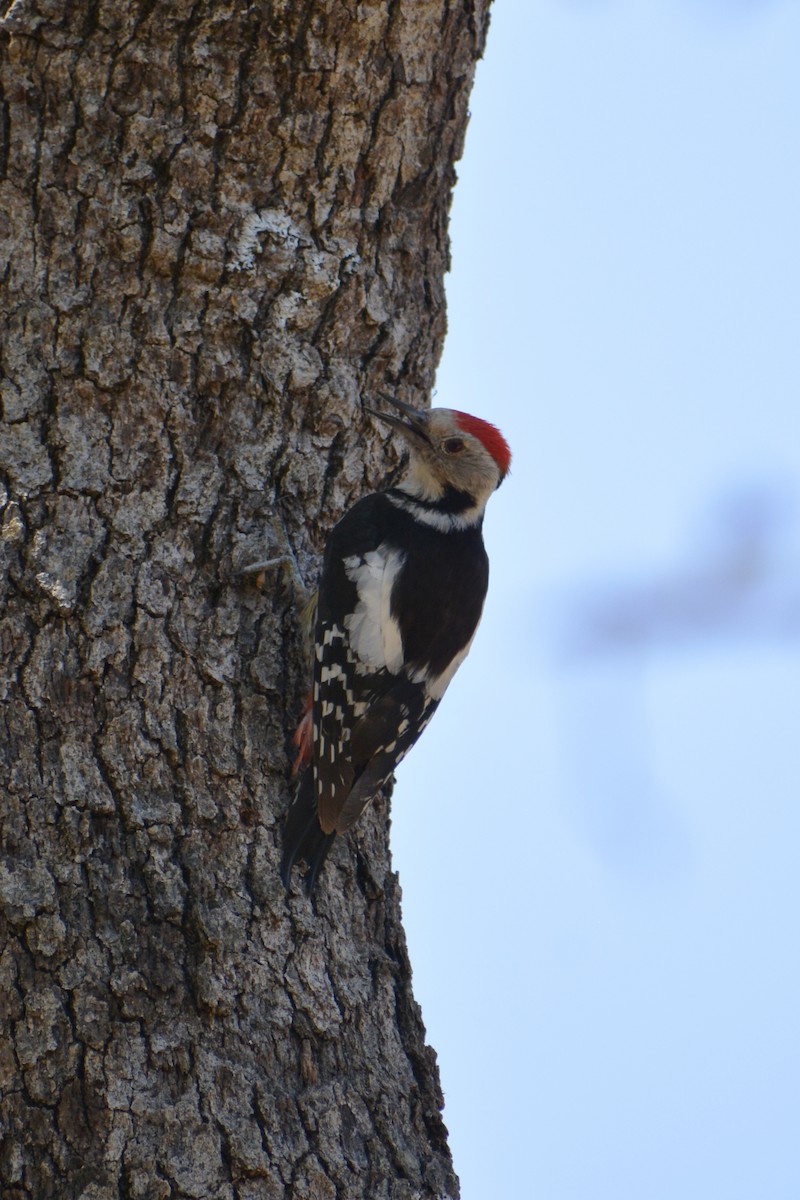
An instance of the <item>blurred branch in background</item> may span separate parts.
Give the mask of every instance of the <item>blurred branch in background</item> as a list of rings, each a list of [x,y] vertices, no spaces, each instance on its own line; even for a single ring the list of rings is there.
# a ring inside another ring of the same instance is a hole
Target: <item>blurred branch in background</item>
[[[683,879],[693,860],[691,816],[657,768],[656,744],[667,738],[674,756],[682,753],[678,739],[661,728],[652,704],[661,680],[671,674],[675,651],[690,651],[693,662],[687,666],[686,687],[692,687],[707,650],[725,648],[733,654],[800,638],[800,498],[789,489],[763,486],[735,492],[719,505],[684,563],[657,578],[582,589],[560,608],[565,613],[557,644],[561,776],[568,817],[573,832],[613,874],[654,884]],[[726,721],[725,713],[717,709],[707,715],[710,722]],[[742,688],[749,686],[743,660]]]
[[[735,492],[720,505],[707,533],[685,563],[653,580],[584,587],[564,607],[567,615],[557,641],[559,659],[582,660],[599,655],[621,654],[711,640],[794,639],[800,637],[800,496],[788,489],[764,486]]]

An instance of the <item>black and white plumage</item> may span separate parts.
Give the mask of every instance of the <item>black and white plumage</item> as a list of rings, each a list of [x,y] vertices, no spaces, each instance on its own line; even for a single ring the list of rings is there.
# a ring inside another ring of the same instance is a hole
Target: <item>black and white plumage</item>
[[[491,424],[454,410],[438,409],[424,412],[385,397],[403,416],[373,413],[402,432],[410,447],[409,467],[399,485],[357,501],[334,528],[326,546],[318,594],[311,706],[297,733],[301,759],[309,760],[286,820],[281,875],[288,888],[294,862],[304,860],[309,868],[305,884],[310,893],[335,836],[350,828],[427,726],[454,674],[468,652],[481,615],[488,584],[488,560],[481,535],[485,503],[509,470],[510,451],[500,432]]]

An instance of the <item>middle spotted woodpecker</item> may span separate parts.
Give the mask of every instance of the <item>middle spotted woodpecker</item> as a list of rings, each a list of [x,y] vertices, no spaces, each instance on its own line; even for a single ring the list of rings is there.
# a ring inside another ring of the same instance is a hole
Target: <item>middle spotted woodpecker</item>
[[[481,616],[488,583],[488,561],[481,532],[486,503],[508,472],[512,453],[496,427],[466,413],[445,409],[419,411],[401,401],[384,397],[400,415],[372,413],[398,430],[409,444],[409,470],[395,487],[366,496],[354,505],[333,529],[327,542],[318,594],[311,701],[295,737],[299,747],[298,764],[307,764],[286,821],[281,876],[288,889],[295,861],[307,863],[306,888],[310,894],[333,840],[355,822],[427,726],[455,672],[466,657]]]

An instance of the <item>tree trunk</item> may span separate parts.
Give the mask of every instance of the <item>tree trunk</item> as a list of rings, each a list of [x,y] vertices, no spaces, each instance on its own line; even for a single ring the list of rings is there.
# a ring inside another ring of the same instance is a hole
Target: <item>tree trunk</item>
[[[388,459],[360,402],[389,389],[421,404],[430,388],[443,337],[447,213],[475,62],[484,42],[488,0],[170,0],[16,0],[4,19],[0,121],[0,365],[3,425],[0,434],[0,669],[2,764],[0,891],[0,1192],[5,1199],[155,1197],[435,1199],[458,1195],[443,1124],[438,1074],[411,991],[396,877],[390,872],[385,801],[335,846],[313,900],[284,892],[277,873],[280,828],[290,793],[291,731],[301,710],[307,669],[289,574],[270,573],[261,589],[237,573],[247,561],[290,552],[305,583],[312,584],[326,533],[347,505],[380,479]]]

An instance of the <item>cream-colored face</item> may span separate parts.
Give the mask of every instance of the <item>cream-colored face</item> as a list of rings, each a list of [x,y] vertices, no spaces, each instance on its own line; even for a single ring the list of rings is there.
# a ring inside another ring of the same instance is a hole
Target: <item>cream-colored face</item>
[[[472,496],[476,509],[482,509],[500,482],[501,474],[498,465],[479,439],[461,429],[453,412],[447,409],[433,409],[427,415],[423,430],[418,433],[409,428],[402,429],[412,449],[409,471],[403,486],[418,495],[433,497],[441,496],[448,486]]]

